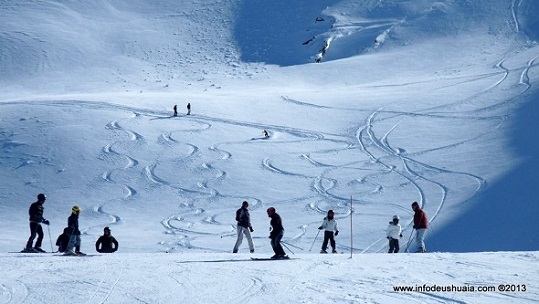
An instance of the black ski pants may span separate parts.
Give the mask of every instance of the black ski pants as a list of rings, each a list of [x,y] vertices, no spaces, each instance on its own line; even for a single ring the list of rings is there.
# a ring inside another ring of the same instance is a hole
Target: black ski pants
[[[387,253],[398,253],[400,248],[399,245],[399,239],[390,238],[389,241],[389,252]]]
[[[44,236],[44,233],[41,224],[36,222],[30,222],[30,228],[31,234],[29,238],[27,243],[26,248],[30,248],[34,247],[32,245],[36,235],[38,236],[37,240],[35,244],[35,247],[41,247]]]
[[[334,232],[332,231],[324,231],[324,237],[322,245],[322,250],[326,250],[327,249],[328,241],[329,241],[331,246],[334,251],[336,247],[334,236]]]
[[[286,254],[281,244],[281,240],[284,234],[285,233],[281,232],[271,238],[271,245],[274,252],[276,256],[282,256],[286,255]]]

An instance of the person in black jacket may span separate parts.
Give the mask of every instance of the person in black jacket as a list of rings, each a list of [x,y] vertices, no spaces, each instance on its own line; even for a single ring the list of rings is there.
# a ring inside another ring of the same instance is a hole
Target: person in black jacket
[[[67,249],[69,243],[70,237],[71,228],[67,227],[65,229],[64,227],[63,233],[58,237],[56,242],[56,246],[58,246],[58,252],[65,253]]]
[[[268,218],[269,216],[271,219],[270,221],[271,229],[269,238],[271,239],[271,245],[275,255],[270,258],[274,259],[278,259],[287,258],[286,254],[281,244],[281,240],[284,234],[284,229],[282,225],[282,221],[280,215],[276,213],[275,207],[271,207],[267,209]]]
[[[241,245],[243,239],[243,235],[245,235],[247,239],[250,251],[250,253],[254,253],[254,246],[251,234],[254,231],[251,225],[250,220],[250,215],[248,209],[249,205],[247,201],[243,201],[241,208],[236,211],[237,231],[237,240],[235,245],[233,249],[233,253],[237,253],[240,245]]]
[[[40,193],[37,197],[37,201],[31,204],[29,211],[30,231],[31,233],[26,245],[24,252],[45,252],[41,247],[44,235],[43,229],[41,223],[48,225],[50,224],[48,220],[44,219],[43,216],[44,209],[43,205],[46,199],[45,194]],[[32,245],[37,234],[38,237],[34,248]]]
[[[73,206],[71,215],[68,218],[68,224],[70,239],[66,251],[65,255],[86,255],[80,251],[81,241],[80,235],[81,233],[79,229],[79,214],[81,210],[79,206]],[[72,250],[75,248],[75,251]]]
[[[96,251],[100,253],[112,253],[118,250],[118,243],[116,239],[111,235],[111,231],[109,227],[105,227],[104,230],[104,234],[98,238],[95,245],[96,247]]]

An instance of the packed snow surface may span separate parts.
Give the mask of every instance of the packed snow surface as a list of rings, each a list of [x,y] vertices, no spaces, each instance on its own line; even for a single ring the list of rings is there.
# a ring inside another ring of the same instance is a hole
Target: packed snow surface
[[[0,1],[0,250],[0,303],[535,303],[539,301],[539,237],[536,220],[539,210],[538,88],[539,40],[538,4],[531,0],[426,1],[371,0],[229,1],[116,0],[80,1]],[[44,228],[43,250],[52,251],[74,205],[81,206],[82,251],[92,255],[84,257],[19,253],[29,237],[28,208],[39,192],[47,195],[44,217],[52,223]],[[285,248],[291,260],[251,261],[273,255],[269,240],[268,208],[274,206],[283,219]],[[237,254],[231,253],[236,239],[235,212],[244,200],[249,201],[255,250],[251,255],[245,239]],[[319,254],[323,235],[317,229],[330,208],[338,220],[337,254]],[[416,254],[411,203],[417,200],[428,216],[427,253]],[[387,254],[386,227],[395,214],[403,228],[400,254]],[[107,225],[120,243],[118,253],[96,254],[94,244]],[[172,116],[173,105],[178,105],[179,116]],[[192,115],[186,115],[188,102],[192,107]]]

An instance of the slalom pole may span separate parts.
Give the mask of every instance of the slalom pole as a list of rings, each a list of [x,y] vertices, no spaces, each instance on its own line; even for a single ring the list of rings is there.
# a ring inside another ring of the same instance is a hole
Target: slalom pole
[[[405,251],[406,252],[408,252],[409,247],[411,243],[413,233],[415,229],[413,228],[412,230],[408,241],[407,244]]]
[[[50,242],[51,249],[51,253],[54,251],[53,248],[52,240],[50,232],[50,227],[51,226],[47,225],[49,238]]]
[[[352,221],[353,210],[352,206],[353,202],[352,196],[351,194],[350,201],[350,259],[352,259],[353,249],[353,219]]]
[[[309,250],[310,253],[318,236],[321,230],[322,229],[319,229],[317,234],[314,240],[313,241],[313,242]]]
[[[285,242],[281,242],[282,245],[284,245],[284,247],[288,249],[291,253],[295,255],[295,253],[287,246]]]

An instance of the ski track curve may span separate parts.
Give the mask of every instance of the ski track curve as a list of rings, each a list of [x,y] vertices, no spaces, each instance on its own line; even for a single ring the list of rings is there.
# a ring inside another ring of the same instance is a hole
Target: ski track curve
[[[457,114],[439,114],[441,110],[465,104],[470,104],[484,96],[497,90],[503,90],[505,86],[511,86],[513,82],[508,82],[512,71],[503,65],[508,58],[504,58],[496,64],[495,68],[502,70],[502,77],[481,91],[463,100],[446,105],[437,106],[414,113],[392,113],[398,115],[392,117],[376,118],[385,112],[383,107],[371,113],[364,125],[358,128],[357,139],[362,151],[367,154],[372,161],[379,163],[386,167],[391,173],[395,173],[408,180],[417,189],[419,200],[424,208],[426,201],[437,204],[428,222],[433,222],[442,212],[450,188],[432,178],[426,177],[423,172],[429,172],[437,176],[456,176],[456,178],[468,178],[477,185],[475,189],[466,200],[470,199],[483,190],[487,184],[485,179],[470,173],[454,171],[436,167],[419,161],[413,158],[428,151],[415,152],[414,154],[405,154],[406,149],[392,147],[389,139],[391,134],[399,125],[400,121],[394,124],[386,133],[379,137],[374,131],[374,125],[387,119],[393,119],[400,115],[422,115],[426,116],[473,120],[497,120],[501,122],[506,118],[495,114],[490,116],[476,116],[480,113],[488,113],[507,105],[530,88],[528,76],[529,69],[533,66],[535,61],[539,56],[530,59],[520,74],[516,83],[526,85],[522,91],[506,99],[485,105],[478,103],[478,108],[466,111],[462,111]],[[426,198],[433,195],[432,191],[427,192],[415,181],[422,180],[437,187],[440,191],[438,198],[434,200]],[[443,150],[475,141],[488,133],[484,133],[476,137],[446,146],[434,148],[429,150]],[[367,246],[362,252],[366,252],[382,243],[383,239],[379,239]],[[401,163],[400,167],[390,163]],[[386,246],[382,246],[378,251],[384,250]]]

